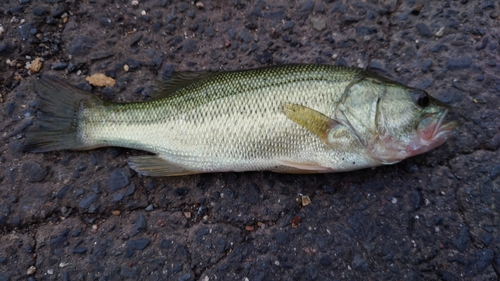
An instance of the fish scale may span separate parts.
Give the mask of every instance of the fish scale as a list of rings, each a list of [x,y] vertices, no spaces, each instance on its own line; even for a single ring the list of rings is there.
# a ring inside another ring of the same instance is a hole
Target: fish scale
[[[231,169],[235,171],[262,168],[274,168],[281,165],[268,159],[297,157],[297,151],[304,160],[310,161],[327,152],[328,148],[309,131],[292,122],[282,114],[283,103],[298,103],[323,112],[331,112],[336,100],[340,99],[339,90],[343,86],[329,87],[332,81],[325,79],[324,67],[318,67],[314,72],[303,76],[303,71],[310,71],[312,67],[303,67],[297,66],[294,70],[280,69],[279,75],[274,74],[275,78],[264,79],[272,71],[230,72],[221,77],[209,78],[201,83],[186,87],[172,97],[150,103],[138,103],[135,110],[130,109],[131,104],[115,105],[111,107],[94,108],[84,115],[87,125],[85,130],[89,143],[105,141],[108,145],[129,147],[149,151],[176,162],[202,171]],[[117,120],[123,120],[122,126],[115,124],[111,127],[106,123],[114,123]],[[238,90],[230,91],[233,87]],[[210,98],[196,98],[201,96]],[[148,124],[143,124],[146,119]],[[103,123],[107,119],[111,120]]]
[[[129,159],[130,166],[145,175],[179,175],[208,172],[230,171],[267,170],[283,172],[318,172],[345,171],[379,165],[393,156],[374,155],[373,151],[386,154],[385,144],[371,143],[379,138],[407,141],[415,136],[414,120],[419,118],[423,110],[412,101],[413,89],[357,69],[322,65],[287,65],[239,71],[221,72],[181,73],[159,86],[159,92],[153,101],[121,104],[104,102],[60,82],[42,80],[39,92],[46,107],[47,119],[39,118],[49,130],[35,132],[27,142],[33,151],[45,151],[57,149],[86,149],[105,146],[118,146],[149,151],[156,155],[133,157]],[[60,102],[63,107],[72,106],[76,111],[73,116],[67,116],[55,111],[50,102]],[[70,99],[62,101],[53,94],[57,92],[74,92]],[[56,128],[54,122],[63,122],[71,134],[55,135],[63,129]],[[402,154],[400,146],[391,144],[396,153]],[[424,109],[441,112],[441,106]],[[65,118],[71,118],[73,123],[69,124]],[[395,116],[384,116],[386,111]],[[409,113],[406,117],[394,115]],[[395,104],[399,107],[394,109],[391,104]],[[382,134],[389,131],[391,136]]]

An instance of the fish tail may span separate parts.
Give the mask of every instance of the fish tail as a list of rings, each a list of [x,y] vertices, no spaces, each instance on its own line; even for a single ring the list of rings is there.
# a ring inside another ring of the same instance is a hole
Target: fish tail
[[[29,152],[41,152],[70,149],[71,150],[78,150],[89,149],[95,147],[86,143],[79,135],[79,123],[81,112],[86,109],[103,103],[102,100],[88,92],[76,88],[68,83],[54,77],[45,75],[36,82],[36,86],[39,97],[37,117],[34,123],[34,128],[27,132],[23,150]]]

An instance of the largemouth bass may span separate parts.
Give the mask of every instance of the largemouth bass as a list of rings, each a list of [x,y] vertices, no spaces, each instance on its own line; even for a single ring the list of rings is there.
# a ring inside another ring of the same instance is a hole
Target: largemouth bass
[[[421,90],[409,87],[359,69],[321,65],[297,64],[228,72],[199,72],[179,73],[159,87],[158,96],[151,101],[120,104],[105,102],[92,94],[78,89],[54,77],[46,76],[36,82],[40,99],[38,116],[33,129],[27,135],[25,145],[26,151],[39,152],[68,149],[83,150],[108,146],[116,146],[149,151],[156,155],[137,156],[128,158],[129,166],[140,174],[151,176],[173,176],[213,172],[266,170],[289,173],[316,173],[348,171],[398,162],[404,159],[430,150],[444,143],[458,127],[458,121],[444,121],[448,111],[447,107]]]

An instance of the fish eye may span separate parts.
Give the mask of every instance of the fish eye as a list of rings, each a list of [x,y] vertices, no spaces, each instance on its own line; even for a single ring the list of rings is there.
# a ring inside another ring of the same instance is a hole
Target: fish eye
[[[425,91],[419,90],[415,90],[411,92],[411,96],[414,103],[419,106],[422,107],[426,107],[430,105],[430,99],[428,95]]]
[[[422,97],[417,100],[417,104],[422,107],[426,107],[430,104],[430,100],[429,97],[425,96],[423,97]]]

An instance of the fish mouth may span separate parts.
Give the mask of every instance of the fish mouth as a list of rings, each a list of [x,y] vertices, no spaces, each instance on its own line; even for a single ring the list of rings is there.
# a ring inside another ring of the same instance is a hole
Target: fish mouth
[[[460,123],[456,120],[447,121],[446,118],[449,111],[446,109],[439,112],[426,113],[420,120],[411,134],[409,135],[407,140],[402,142],[390,135],[380,135],[370,142],[369,151],[372,158],[377,160],[380,164],[393,164],[410,157],[427,152],[441,145],[454,134]]]
[[[411,147],[409,152],[414,155],[426,152],[435,148],[441,145],[453,135],[456,131],[460,124],[458,120],[447,121],[446,118],[450,110],[446,109],[442,111],[437,113],[431,113],[424,116],[420,121],[417,126],[417,132],[419,139],[418,145]]]
[[[454,120],[445,122],[444,120],[448,113],[448,112],[447,108],[443,113],[441,113],[436,126],[433,133],[433,138],[434,140],[443,139],[445,140],[450,136],[455,133],[456,129],[459,127],[460,123],[458,120]]]

